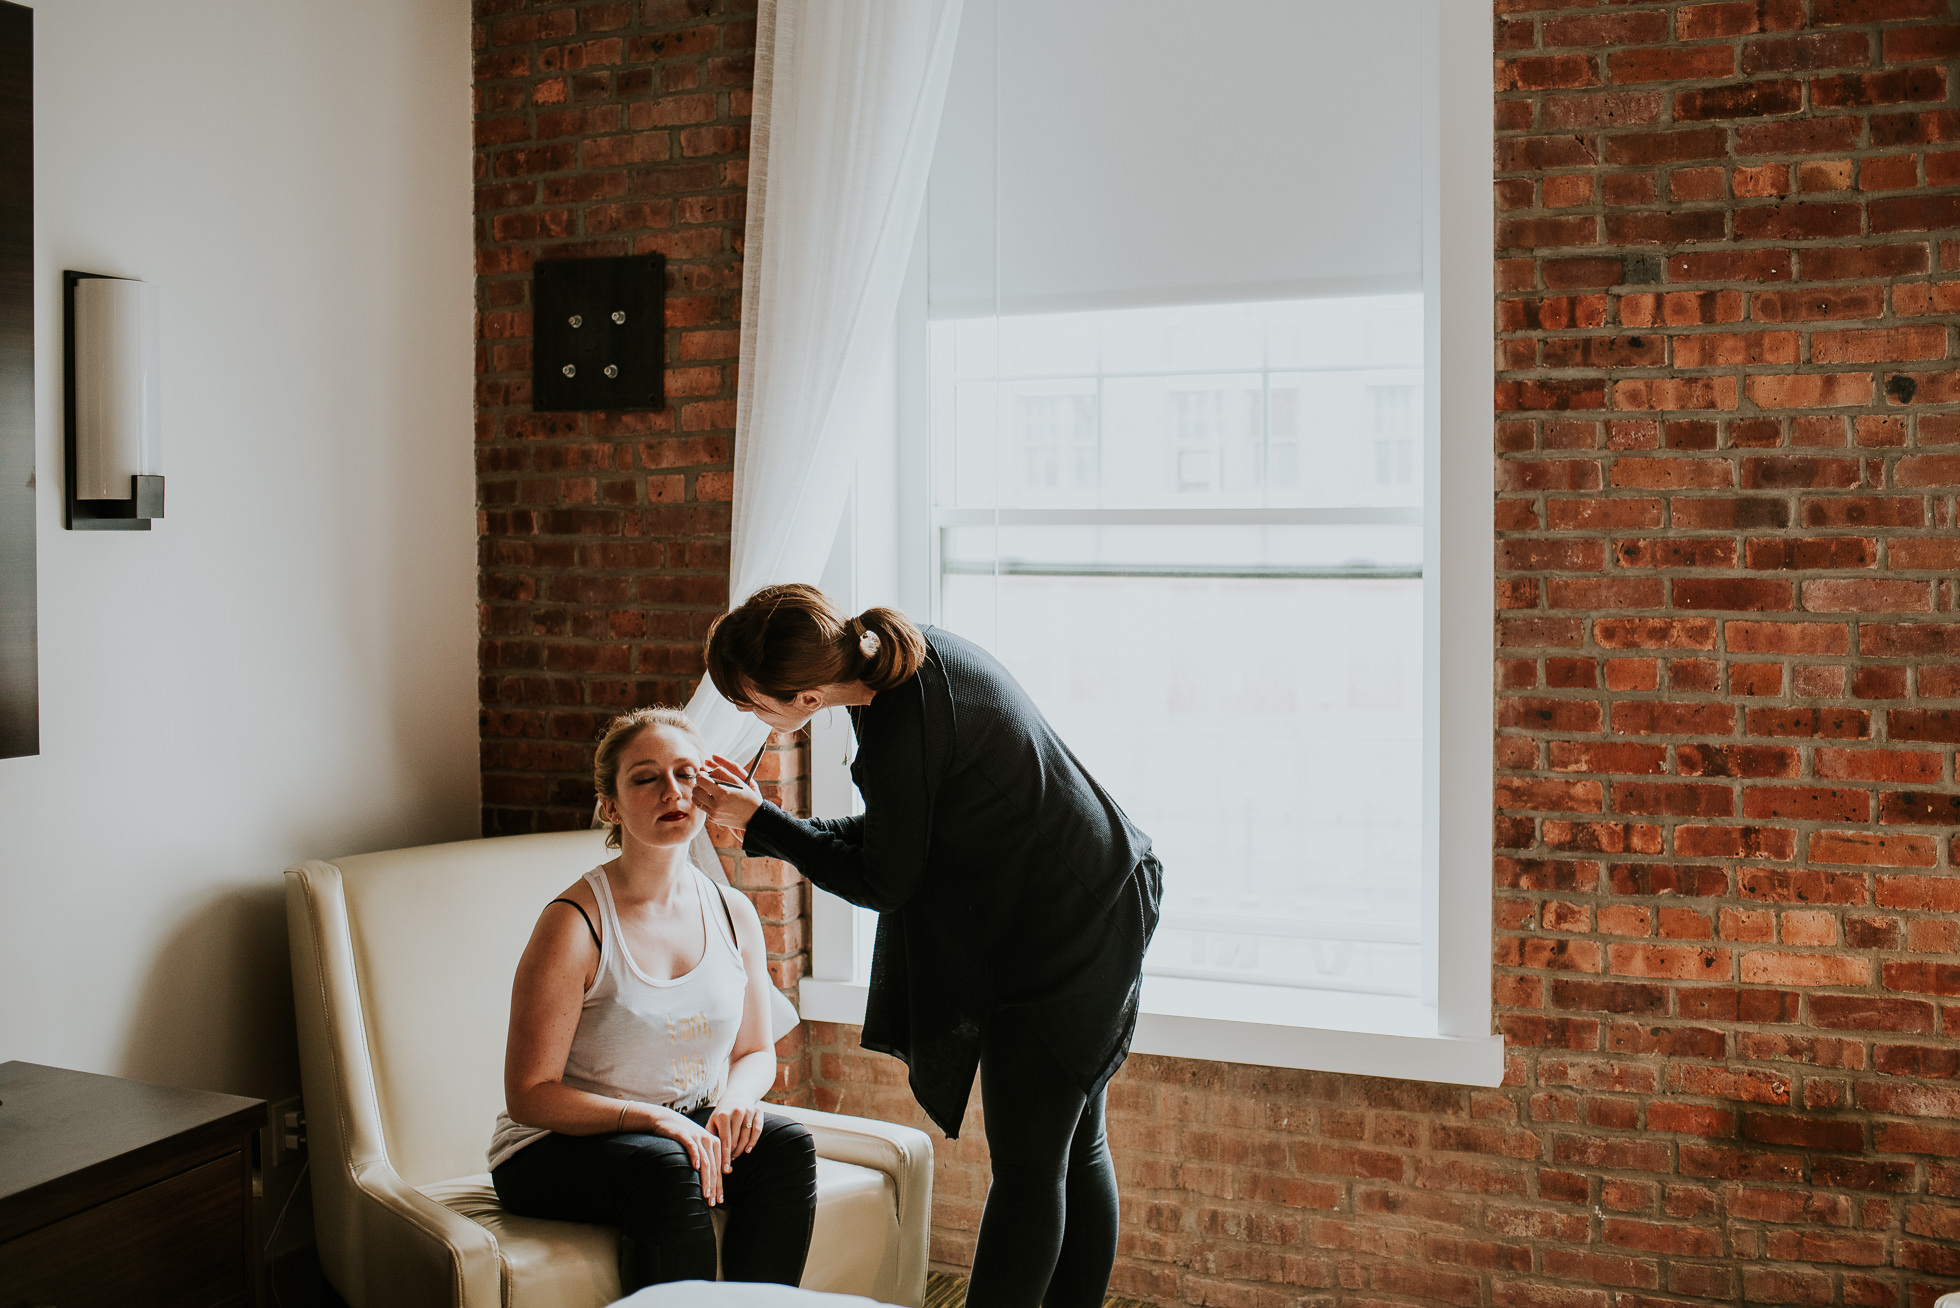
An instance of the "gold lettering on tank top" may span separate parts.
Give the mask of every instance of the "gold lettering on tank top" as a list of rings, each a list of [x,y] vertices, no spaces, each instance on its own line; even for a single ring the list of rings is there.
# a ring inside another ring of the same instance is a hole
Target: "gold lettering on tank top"
[[[673,1066],[673,1077],[678,1100],[684,1102],[698,1091],[707,1087],[710,1080],[706,1061],[697,1055],[688,1055],[675,1058]]]
[[[670,1040],[678,1043],[709,1038],[712,1034],[712,1024],[704,1013],[698,1013],[677,1017],[670,1014],[666,1017]]]

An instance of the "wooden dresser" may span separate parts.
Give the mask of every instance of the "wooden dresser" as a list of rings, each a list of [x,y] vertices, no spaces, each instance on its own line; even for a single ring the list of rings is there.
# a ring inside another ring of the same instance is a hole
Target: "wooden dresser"
[[[258,1280],[252,1225],[252,1135],[267,1122],[264,1101],[150,1084],[17,1062],[0,1063],[0,1308],[126,1308],[211,1308],[255,1304]]]

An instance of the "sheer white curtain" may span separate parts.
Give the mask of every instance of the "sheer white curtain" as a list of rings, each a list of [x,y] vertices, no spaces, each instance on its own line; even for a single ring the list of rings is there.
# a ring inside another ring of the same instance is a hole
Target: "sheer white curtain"
[[[958,30],[961,0],[761,0],[759,19],[745,250],[730,585],[733,604],[769,583],[818,580],[847,497],[858,431],[869,405],[892,401],[879,391],[879,357],[889,336],[923,201]],[[766,728],[727,703],[705,677],[687,707],[711,751],[746,761],[766,736]],[[720,867],[704,837],[694,848],[698,863],[713,875]]]

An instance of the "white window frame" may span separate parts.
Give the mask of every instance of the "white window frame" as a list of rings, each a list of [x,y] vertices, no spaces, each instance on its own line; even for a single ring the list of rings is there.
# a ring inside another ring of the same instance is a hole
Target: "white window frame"
[[[1434,942],[1417,999],[1147,975],[1134,1052],[1487,1087],[1502,1082],[1503,1038],[1492,1033],[1492,878],[1494,619],[1493,355],[1492,14],[1489,0],[1433,0],[1437,39],[1424,41],[1424,294],[1437,311],[1426,314],[1424,410],[1425,466],[1425,732],[1423,804],[1424,940]],[[801,985],[802,1010],[808,1019],[862,1024],[871,915],[819,890],[812,900],[812,973]],[[839,715],[812,722],[812,804],[819,815],[849,814],[856,800],[843,762],[851,745],[849,724]],[[928,375],[921,341],[897,339],[894,429],[921,430],[929,421],[929,398],[914,379]],[[847,512],[825,585],[841,599],[859,593],[859,517]],[[918,594],[937,572],[938,560],[921,548],[896,559],[898,593]],[[930,504],[899,501],[896,529],[900,540],[938,542]],[[902,466],[879,472],[877,489],[911,480]],[[916,445],[893,442],[894,459],[917,458]]]

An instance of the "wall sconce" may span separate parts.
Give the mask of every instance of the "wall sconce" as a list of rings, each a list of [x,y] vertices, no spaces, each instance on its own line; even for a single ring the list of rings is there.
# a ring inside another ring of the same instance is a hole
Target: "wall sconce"
[[[160,434],[158,299],[156,287],[137,280],[68,271],[64,273],[67,306],[65,336],[67,526],[71,529],[149,530],[152,519],[164,517],[164,486]]]

